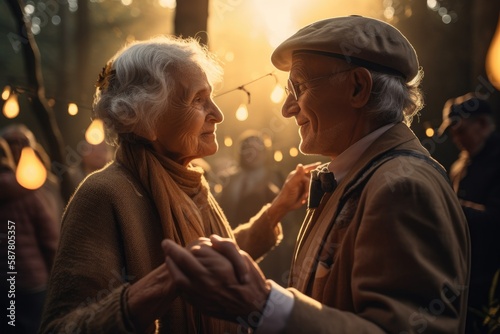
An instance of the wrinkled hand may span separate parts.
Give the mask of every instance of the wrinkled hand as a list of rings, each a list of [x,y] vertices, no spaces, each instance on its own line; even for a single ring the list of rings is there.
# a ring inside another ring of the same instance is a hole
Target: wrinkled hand
[[[287,212],[297,209],[306,203],[308,195],[310,178],[310,171],[313,170],[321,164],[319,162],[306,165],[298,164],[295,170],[290,172],[281,190],[272,203],[271,207],[269,208],[270,214],[277,218],[276,220],[280,220]]]
[[[188,245],[185,249],[168,239],[163,241],[162,245],[166,258],[165,262],[176,285],[181,288],[185,298],[192,304],[196,306],[209,315],[234,322],[248,321],[249,317],[254,317],[262,311],[270,291],[270,286],[266,281],[264,276],[257,265],[246,252],[240,250],[233,240],[221,238],[217,236],[211,236],[210,239],[201,238],[195,243]]]
[[[164,315],[168,310],[172,302],[178,295],[177,288],[167,268],[166,264],[162,264],[133,284],[128,287],[127,294],[128,309],[130,314],[130,320],[137,332],[144,332],[146,328],[153,324],[154,320]]]

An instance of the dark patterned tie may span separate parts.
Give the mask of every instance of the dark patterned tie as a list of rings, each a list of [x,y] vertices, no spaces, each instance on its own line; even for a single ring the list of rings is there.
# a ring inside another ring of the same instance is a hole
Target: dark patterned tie
[[[324,194],[327,192],[333,192],[337,186],[337,182],[332,172],[327,169],[326,165],[318,169],[311,171],[310,189],[309,193],[308,206],[310,209],[318,207]]]

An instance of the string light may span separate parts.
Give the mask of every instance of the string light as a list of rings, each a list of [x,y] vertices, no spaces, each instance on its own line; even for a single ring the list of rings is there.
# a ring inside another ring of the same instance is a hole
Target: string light
[[[2,93],[2,98],[3,100],[7,100],[9,97],[11,93],[11,89],[10,86],[6,85]]]
[[[225,136],[224,141],[224,145],[227,147],[231,147],[233,145],[233,141],[231,137],[229,136]]]
[[[33,190],[40,188],[45,182],[47,175],[47,171],[45,167],[35,152],[30,146],[22,148],[20,159],[16,171],[16,179],[19,184],[25,188]]]
[[[172,9],[172,10],[176,8],[176,0],[159,0],[159,5],[164,8]]]
[[[486,72],[489,80],[496,89],[500,91],[500,64],[498,60],[500,59],[500,18],[499,16],[498,24],[487,54],[486,61]]]
[[[283,159],[283,152],[282,154],[281,150],[276,150],[274,153],[274,160],[277,162],[281,162]]]
[[[299,152],[299,150],[295,147],[291,147],[289,150],[289,155],[292,157],[297,157]]]
[[[283,99],[285,95],[285,91],[283,87],[277,83],[274,88],[270,96],[272,102],[276,103],[276,104],[280,103]]]
[[[237,120],[241,121],[245,121],[248,117],[248,110],[246,104],[242,103],[237,109],[235,115]]]
[[[68,114],[72,116],[76,115],[78,112],[78,106],[74,103],[69,103],[68,106]]]
[[[245,89],[245,85],[246,86],[262,79],[268,76],[273,76],[277,82],[277,79],[274,73],[272,72],[271,72],[264,75],[253,80],[243,84],[239,86],[228,90],[218,94],[213,97],[216,98],[238,90],[241,90],[247,93],[249,100],[248,104],[249,102],[250,104],[250,93]]]
[[[427,122],[424,122],[423,125],[425,130],[425,134],[427,137],[432,138],[433,137],[435,132],[433,127],[432,127],[431,123]]]
[[[97,145],[103,142],[105,138],[104,131],[104,125],[102,120],[97,118],[92,121],[92,122],[86,131],[85,136],[86,141],[90,144],[93,145]]]
[[[16,93],[12,92],[5,103],[3,107],[3,113],[6,117],[10,119],[14,118],[18,116],[20,110],[18,101],[18,97]]]
[[[263,140],[264,144],[264,146],[268,148],[272,147],[272,139],[268,136],[264,136]]]
[[[215,184],[213,188],[214,192],[218,194],[218,193],[222,192],[223,186],[221,184],[217,183],[218,184]]]

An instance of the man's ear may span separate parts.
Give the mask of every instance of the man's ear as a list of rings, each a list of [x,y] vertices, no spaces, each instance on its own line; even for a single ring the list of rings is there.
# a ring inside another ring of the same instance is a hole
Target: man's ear
[[[351,71],[350,79],[353,88],[351,96],[351,103],[353,107],[357,108],[361,108],[365,106],[368,102],[371,93],[372,87],[372,78],[370,72],[365,68],[361,67],[357,67]]]

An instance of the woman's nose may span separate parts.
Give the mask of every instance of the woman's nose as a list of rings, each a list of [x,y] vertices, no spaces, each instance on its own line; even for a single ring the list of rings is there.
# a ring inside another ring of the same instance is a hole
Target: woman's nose
[[[212,101],[209,103],[211,104],[210,107],[211,109],[210,114],[215,122],[216,123],[220,123],[224,120],[224,116],[218,106]]]

